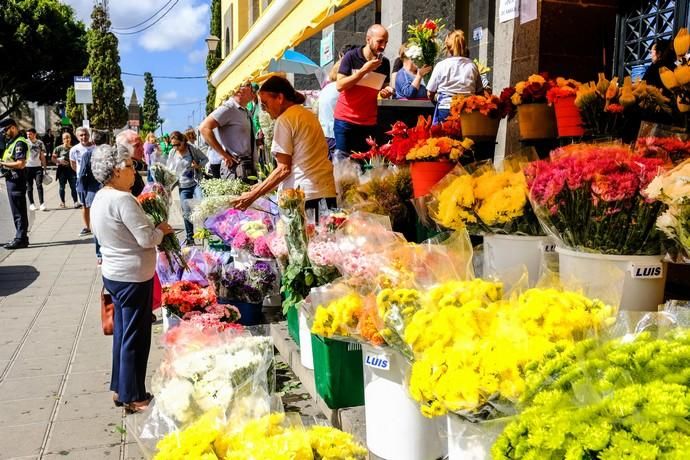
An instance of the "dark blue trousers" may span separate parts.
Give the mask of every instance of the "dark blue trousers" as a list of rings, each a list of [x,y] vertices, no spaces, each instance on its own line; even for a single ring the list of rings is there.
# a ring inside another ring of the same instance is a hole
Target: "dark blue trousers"
[[[106,290],[112,295],[114,310],[113,353],[111,384],[110,389],[118,394],[118,399],[124,403],[146,400],[146,393],[145,383],[147,364],[151,342],[151,309],[153,298],[153,279],[138,283],[112,281],[104,277],[103,282]]]
[[[7,180],[6,184],[10,207],[13,217],[16,230],[15,239],[22,241],[28,241],[28,216],[26,200],[26,180],[23,178],[19,183],[12,180]]]

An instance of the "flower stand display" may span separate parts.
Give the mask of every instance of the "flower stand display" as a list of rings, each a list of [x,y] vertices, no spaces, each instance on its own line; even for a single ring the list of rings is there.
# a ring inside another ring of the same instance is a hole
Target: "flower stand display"
[[[575,94],[567,96],[555,98],[553,104],[556,120],[557,129],[559,137],[580,137],[584,135],[584,129],[582,119],[579,111],[575,104]]]
[[[364,404],[364,395],[361,345],[353,343],[340,341],[326,338],[316,335],[312,335],[311,340],[314,365],[314,374],[316,391],[330,409],[360,406]]]
[[[622,294],[620,305],[621,310],[657,311],[657,306],[663,303],[665,282],[667,273],[667,264],[662,261],[662,256],[638,256],[612,255],[575,251],[560,247],[556,247],[559,257],[560,280],[565,283],[575,282],[587,289],[604,289],[623,274]]]
[[[545,103],[520,104],[517,108],[520,134],[520,140],[549,139],[555,138],[557,134],[555,117],[553,108]]]
[[[455,164],[447,161],[417,161],[410,164],[410,172],[412,181],[413,193],[414,198],[418,198],[427,195],[434,186],[454,168]]]
[[[447,454],[447,444],[440,434],[445,430],[443,416],[432,419],[423,416],[419,410],[418,404],[409,397],[407,388],[403,384],[409,365],[398,351],[388,348],[381,348],[362,344],[362,354],[364,369],[364,389],[367,447],[375,455],[386,460],[433,460],[443,457]]]
[[[518,235],[486,234],[484,238],[483,260],[484,268],[483,276],[498,275],[522,265],[527,268],[529,279],[529,286],[533,287],[541,277],[545,263],[545,253],[555,251],[555,245],[552,239],[546,236],[526,236]]]
[[[462,135],[476,141],[486,141],[495,140],[499,126],[500,118],[490,117],[478,112],[473,112],[469,113],[460,113]]]
[[[450,413],[445,417],[447,418],[448,440],[448,460],[483,460],[491,458],[491,448],[495,441],[502,432],[510,419],[504,418],[476,423],[469,422],[455,414]]]
[[[299,343],[303,345],[300,348],[300,362],[305,368],[313,370],[314,368],[314,362],[312,348],[311,334],[306,315],[303,309],[300,310],[298,314],[299,330]]]
[[[288,331],[290,336],[299,348],[300,344],[299,323],[298,315],[299,316],[297,308],[290,307],[286,314]]]

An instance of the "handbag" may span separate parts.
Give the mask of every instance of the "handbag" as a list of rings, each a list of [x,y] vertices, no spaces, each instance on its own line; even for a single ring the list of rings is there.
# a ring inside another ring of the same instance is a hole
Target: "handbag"
[[[46,185],[50,185],[53,181],[54,180],[52,176],[51,176],[47,173],[46,172],[43,176],[42,180],[42,184],[48,186]]]
[[[112,300],[112,296],[103,287],[101,291],[101,317],[102,327],[104,335],[113,335],[114,321],[114,304]]]

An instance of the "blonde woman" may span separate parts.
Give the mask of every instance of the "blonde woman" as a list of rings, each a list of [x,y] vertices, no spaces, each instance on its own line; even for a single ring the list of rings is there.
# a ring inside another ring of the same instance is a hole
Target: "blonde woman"
[[[478,68],[468,56],[464,31],[458,29],[448,34],[445,40],[445,49],[448,57],[437,64],[433,69],[427,87],[429,98],[436,101],[436,108],[433,123],[443,122],[448,116],[450,112],[450,104],[453,97],[458,94],[479,94],[483,92],[483,88]]]
[[[155,163],[158,157],[160,157],[160,148],[158,145],[156,137],[153,132],[149,132],[146,136],[144,146],[144,159],[146,163],[147,167],[147,178],[148,182],[153,182],[150,170],[151,165]]]

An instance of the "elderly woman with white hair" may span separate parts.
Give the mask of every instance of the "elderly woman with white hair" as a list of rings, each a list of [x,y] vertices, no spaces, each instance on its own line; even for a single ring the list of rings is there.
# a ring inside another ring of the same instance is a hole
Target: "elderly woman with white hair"
[[[160,244],[165,235],[174,231],[166,221],[154,227],[130,190],[134,182],[135,172],[132,159],[127,151],[104,145],[96,149],[92,157],[92,171],[94,176],[103,186],[94,199],[91,209],[92,230],[101,245],[103,285],[112,296],[114,305],[113,361],[110,387],[113,392],[116,405],[124,405],[129,412],[137,412],[147,408],[152,396],[146,392],[145,383],[147,363],[151,341],[151,309],[156,258],[156,246]]]

